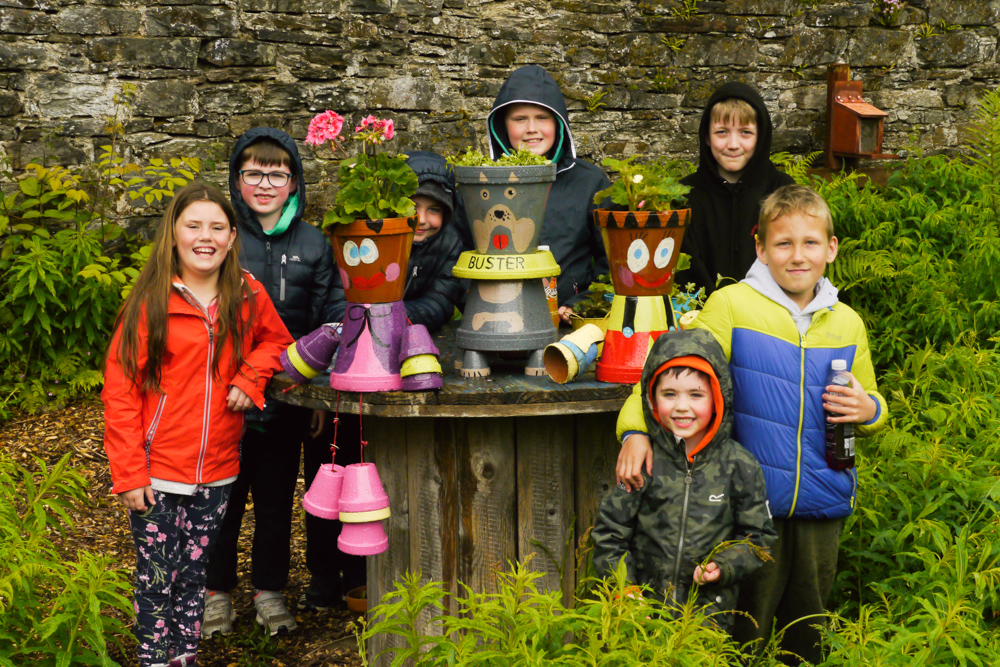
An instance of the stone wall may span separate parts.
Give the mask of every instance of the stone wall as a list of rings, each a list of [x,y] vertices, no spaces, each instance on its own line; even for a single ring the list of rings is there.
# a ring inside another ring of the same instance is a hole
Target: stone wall
[[[775,120],[775,149],[801,153],[823,149],[826,64],[841,61],[851,64],[854,78],[864,80],[867,100],[888,112],[884,148],[897,152],[913,141],[930,151],[954,151],[963,138],[979,94],[1000,81],[997,51],[1000,4],[999,0],[910,0],[887,27],[879,23],[881,0],[326,0],[244,0],[207,4],[199,0],[152,0],[146,5],[128,0],[0,0],[0,148],[19,167],[51,147],[63,162],[87,162],[106,141],[102,130],[123,82],[138,86],[129,126],[129,144],[151,156],[222,155],[222,165],[235,136],[255,125],[276,125],[301,140],[313,114],[331,108],[358,120],[368,110],[394,117],[400,132],[400,147],[450,152],[483,141],[483,120],[504,78],[515,67],[532,62],[546,67],[564,87],[579,152],[589,159],[636,154],[694,156],[701,108],[714,87],[730,78],[751,82],[762,91]],[[302,146],[316,206],[330,191],[327,153]],[[57,133],[54,142],[43,140],[49,130]]]

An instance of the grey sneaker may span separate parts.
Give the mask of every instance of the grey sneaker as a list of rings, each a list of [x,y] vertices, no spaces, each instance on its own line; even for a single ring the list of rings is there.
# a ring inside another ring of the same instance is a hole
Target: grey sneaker
[[[285,605],[282,593],[278,591],[271,591],[261,590],[254,596],[254,606],[257,612],[256,622],[267,628],[272,637],[282,631],[289,632],[296,629],[297,625],[294,617],[290,614]]]
[[[233,630],[233,623],[236,617],[230,594],[219,591],[206,591],[206,603],[200,630],[201,637],[206,640],[218,631],[223,635],[230,635]]]

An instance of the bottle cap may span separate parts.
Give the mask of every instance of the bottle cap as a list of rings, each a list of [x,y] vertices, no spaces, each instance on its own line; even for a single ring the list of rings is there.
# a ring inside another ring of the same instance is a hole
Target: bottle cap
[[[835,371],[846,371],[847,367],[846,360],[842,359],[834,359],[831,363],[831,369]]]

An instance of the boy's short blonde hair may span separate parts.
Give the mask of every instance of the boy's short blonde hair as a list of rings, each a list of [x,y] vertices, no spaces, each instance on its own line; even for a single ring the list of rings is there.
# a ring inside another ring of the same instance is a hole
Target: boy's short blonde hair
[[[801,185],[794,184],[781,187],[762,201],[756,236],[757,241],[763,245],[766,241],[766,237],[769,224],[777,219],[793,214],[800,214],[818,218],[825,223],[828,239],[834,236],[834,228],[832,216],[829,207],[821,195],[811,188]]]
[[[253,142],[241,152],[238,163],[241,167],[251,160],[256,161],[259,165],[267,167],[274,166],[292,168],[291,156],[278,142],[265,138]]]
[[[717,123],[728,124],[735,120],[739,125],[757,124],[757,115],[754,107],[744,100],[739,98],[727,98],[715,104],[711,110],[711,123]]]

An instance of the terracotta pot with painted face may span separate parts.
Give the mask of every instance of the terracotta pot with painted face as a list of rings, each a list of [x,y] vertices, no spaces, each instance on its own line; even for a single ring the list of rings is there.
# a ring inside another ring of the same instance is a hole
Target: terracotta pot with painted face
[[[556,176],[556,164],[545,165],[464,167],[455,167],[456,182],[464,199],[476,252],[488,255],[509,255],[535,252],[540,238],[550,187]]]
[[[669,294],[672,288],[683,235],[689,218],[690,209],[659,212],[614,211],[606,209],[598,209],[594,211],[595,223],[600,227],[611,270],[611,276],[616,296],[656,296]]]
[[[389,218],[377,220],[358,220],[348,225],[335,225],[327,229],[332,239],[337,265],[345,291],[347,301],[361,304],[388,303],[402,300],[413,236],[417,223],[417,216],[407,218]]]

